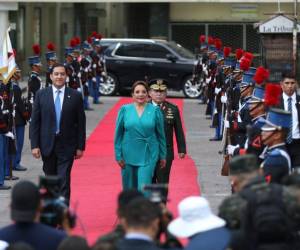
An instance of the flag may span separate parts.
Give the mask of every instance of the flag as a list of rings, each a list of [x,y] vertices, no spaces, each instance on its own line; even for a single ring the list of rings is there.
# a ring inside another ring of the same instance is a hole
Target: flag
[[[6,34],[4,38],[2,47],[2,51],[0,51],[0,70],[1,78],[4,84],[7,84],[10,79],[15,72],[17,67],[15,60],[15,56],[11,43],[9,34],[10,28],[8,28],[6,32]]]

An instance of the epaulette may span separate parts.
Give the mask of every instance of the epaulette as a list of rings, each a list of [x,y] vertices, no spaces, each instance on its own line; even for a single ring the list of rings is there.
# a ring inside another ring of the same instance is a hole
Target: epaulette
[[[166,104],[174,108],[178,108],[177,105],[174,104],[170,102],[166,101],[165,102]]]

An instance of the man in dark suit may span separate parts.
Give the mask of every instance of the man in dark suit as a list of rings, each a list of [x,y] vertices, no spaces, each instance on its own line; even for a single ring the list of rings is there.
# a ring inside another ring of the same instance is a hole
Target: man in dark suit
[[[291,158],[291,163],[293,168],[300,167],[300,132],[299,128],[300,120],[300,97],[297,93],[297,82],[295,77],[293,73],[289,72],[283,72],[282,75],[281,87],[283,91],[281,101],[279,107],[283,109],[292,113],[292,122],[290,125],[290,130],[287,136],[286,143],[287,149],[289,154]]]
[[[68,202],[70,198],[70,180],[71,170],[74,159],[78,159],[82,157],[85,146],[86,133],[85,130],[85,115],[83,107],[83,101],[80,93],[65,86],[66,77],[66,68],[61,64],[57,64],[53,66],[51,75],[50,75],[53,85],[37,92],[34,104],[30,127],[30,134],[32,154],[36,158],[42,157],[43,163],[43,170],[46,175],[57,175],[61,177],[61,192]]]
[[[175,133],[179,158],[184,158],[186,153],[186,146],[184,133],[183,131],[180,113],[176,105],[166,101],[167,91],[167,82],[162,79],[157,79],[150,81],[150,96],[152,100],[152,104],[160,106],[164,116],[165,126],[165,130],[167,149],[167,158],[166,167],[161,168],[158,164],[156,168],[154,182],[157,183],[168,183],[172,162],[174,159],[173,134]]]

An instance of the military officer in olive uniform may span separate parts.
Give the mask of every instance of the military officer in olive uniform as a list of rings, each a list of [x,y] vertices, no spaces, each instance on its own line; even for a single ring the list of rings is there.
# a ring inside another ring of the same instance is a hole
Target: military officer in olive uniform
[[[149,82],[150,88],[150,95],[152,104],[160,106],[164,116],[165,126],[165,130],[167,150],[167,158],[166,167],[162,168],[158,165],[157,165],[155,173],[153,180],[154,183],[168,183],[172,162],[174,158],[173,139],[173,134],[175,130],[179,158],[184,158],[186,153],[186,147],[185,138],[182,126],[181,120],[180,113],[176,105],[166,101],[167,91],[167,82],[162,79],[156,79]]]

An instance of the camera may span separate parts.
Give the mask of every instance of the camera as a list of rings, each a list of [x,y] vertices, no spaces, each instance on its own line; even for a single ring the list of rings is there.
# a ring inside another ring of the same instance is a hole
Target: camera
[[[146,184],[143,189],[144,191],[149,193],[149,197],[148,197],[151,202],[158,203],[166,203],[167,201],[168,185],[166,184]]]
[[[40,176],[39,185],[42,203],[42,209],[40,217],[40,222],[47,225],[57,228],[62,228],[64,220],[67,219],[68,223],[71,228],[74,228],[76,223],[76,215],[70,211],[67,203],[65,198],[60,194],[60,190],[61,180],[58,176]]]

